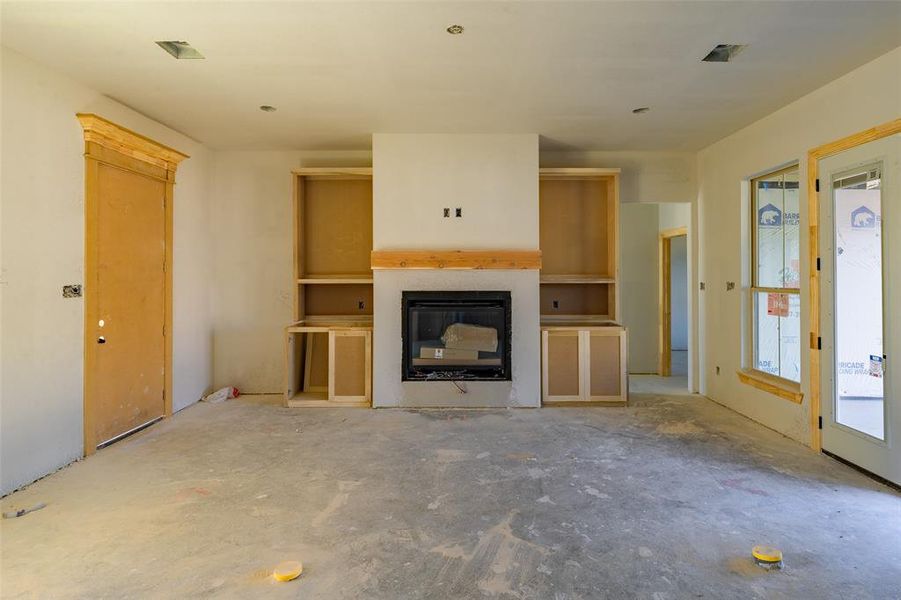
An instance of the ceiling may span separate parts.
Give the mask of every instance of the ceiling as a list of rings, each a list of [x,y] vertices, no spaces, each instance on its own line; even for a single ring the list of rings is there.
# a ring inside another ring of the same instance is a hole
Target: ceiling
[[[624,2],[264,2],[93,2],[2,1],[2,43],[212,147],[259,149],[369,149],[371,132],[540,133],[542,149],[651,150],[697,150],[901,44],[901,2],[828,1]],[[186,40],[206,56],[206,60],[175,60],[155,44],[156,40]],[[748,44],[732,63],[704,63],[699,60],[718,43]],[[465,26],[464,34],[453,36],[444,31],[451,23]],[[651,112],[635,116],[631,110],[649,105]],[[275,113],[260,112],[263,103],[278,107]]]

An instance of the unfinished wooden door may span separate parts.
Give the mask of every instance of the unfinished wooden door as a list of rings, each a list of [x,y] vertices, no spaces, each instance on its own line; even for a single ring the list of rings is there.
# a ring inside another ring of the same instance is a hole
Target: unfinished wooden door
[[[165,184],[161,181],[101,163],[97,165],[96,260],[96,279],[89,284],[96,300],[97,312],[94,372],[94,396],[90,398],[95,442],[100,444],[164,415],[165,275]]]
[[[371,403],[371,331],[339,331],[331,330],[329,334],[329,400],[338,403]]]
[[[624,367],[623,362],[627,355],[625,332],[618,328],[594,329],[582,332],[584,345],[586,349],[585,368],[587,400],[592,402],[607,403],[624,403],[627,399],[627,371]]]
[[[84,426],[85,454],[90,454],[100,446],[171,412],[171,294],[172,200],[176,165],[187,156],[92,114],[78,114],[78,118],[84,128],[86,165],[85,208],[85,317]]]
[[[544,330],[542,334],[543,402],[547,403],[584,401],[585,396],[584,357],[584,347],[579,330],[570,330],[550,331]]]

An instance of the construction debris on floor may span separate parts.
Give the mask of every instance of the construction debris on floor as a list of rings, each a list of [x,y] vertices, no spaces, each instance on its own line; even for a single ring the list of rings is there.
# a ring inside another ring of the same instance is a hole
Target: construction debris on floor
[[[1,573],[4,597],[81,598],[298,598],[436,599],[594,599],[655,598],[886,599],[898,597],[901,574],[901,496],[854,471],[700,397],[633,394],[629,408],[576,408],[529,410],[436,410],[282,409],[279,397],[245,397],[215,406],[202,403],[3,499],[3,510],[46,502],[48,507],[24,519],[3,520]],[[790,557],[782,570],[760,568],[748,549],[766,543]],[[276,580],[274,565],[303,557],[303,575],[289,585]]]

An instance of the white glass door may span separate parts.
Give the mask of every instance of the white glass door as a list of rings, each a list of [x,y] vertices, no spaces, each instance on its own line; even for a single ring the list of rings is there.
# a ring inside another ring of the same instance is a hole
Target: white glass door
[[[901,336],[901,287],[900,260],[890,260],[901,255],[901,187],[899,183],[899,155],[901,136],[896,135],[865,144],[820,161],[819,166],[820,202],[822,382],[821,408],[823,421],[822,444],[824,450],[896,483],[901,483],[901,432],[897,369],[901,343],[896,338]]]

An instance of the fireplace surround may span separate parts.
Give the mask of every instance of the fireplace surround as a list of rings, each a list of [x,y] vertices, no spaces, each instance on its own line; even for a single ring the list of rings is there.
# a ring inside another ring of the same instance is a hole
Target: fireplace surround
[[[510,381],[512,376],[511,363],[512,330],[511,295],[509,291],[402,291],[402,381]]]

